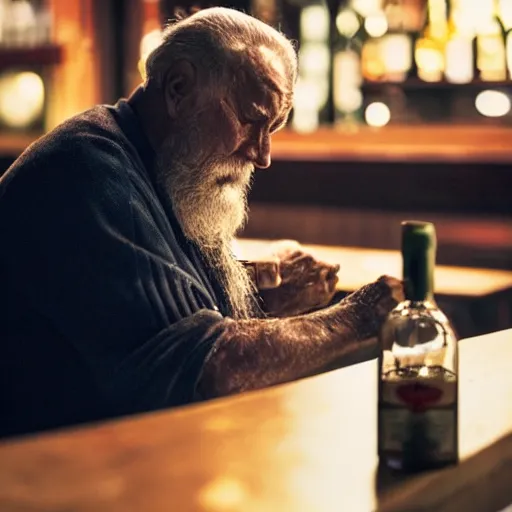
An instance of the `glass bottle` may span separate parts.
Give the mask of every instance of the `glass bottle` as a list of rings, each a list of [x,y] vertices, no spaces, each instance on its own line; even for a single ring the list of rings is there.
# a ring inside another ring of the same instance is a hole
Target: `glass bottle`
[[[476,53],[477,67],[482,81],[505,81],[507,77],[506,50],[506,38],[504,34],[502,22],[499,16],[495,2],[489,0],[483,3],[478,24],[476,30]]]
[[[299,7],[297,28],[298,35],[292,37],[299,40],[299,50],[298,54],[299,68],[299,74],[295,89],[294,101],[292,117],[292,126],[296,131],[305,132],[313,132],[322,125],[330,124],[332,120],[329,99],[331,58],[329,41],[330,27],[329,13],[325,0],[308,0],[301,3]],[[285,5],[283,2],[283,13],[289,23],[291,2],[287,2],[287,11],[284,10]]]
[[[361,37],[363,17],[350,5],[346,5],[342,2],[336,1],[331,1],[331,38],[332,70],[331,87],[332,97],[333,121],[335,125],[350,129],[355,127],[360,120],[363,103],[363,95],[361,89],[362,82],[361,61]]]
[[[434,298],[434,276],[436,245],[435,227],[432,223],[416,221],[402,222],[402,251],[405,298],[389,315],[380,332],[381,353],[379,359],[379,395],[378,408],[379,455],[381,463],[392,469],[408,472],[437,468],[456,463],[458,459],[457,417],[458,413],[458,363],[457,340],[448,319],[438,307]]]
[[[459,84],[469,83],[473,80],[474,74],[474,44],[475,28],[471,21],[463,4],[458,0],[452,0],[449,18],[449,29],[448,38],[445,49],[445,77],[448,82]]]
[[[437,82],[442,80],[445,64],[444,60],[445,48],[448,32],[446,0],[428,0],[426,23],[421,35],[416,41],[415,52],[415,58],[418,76],[422,80],[428,82]]]

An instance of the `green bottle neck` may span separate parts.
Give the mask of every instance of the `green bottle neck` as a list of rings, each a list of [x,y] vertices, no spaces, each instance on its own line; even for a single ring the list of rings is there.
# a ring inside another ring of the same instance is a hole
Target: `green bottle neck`
[[[405,299],[413,302],[434,301],[434,280],[435,258],[435,248],[421,248],[412,246],[410,247],[406,245],[402,248],[403,266],[403,277],[405,288]]]

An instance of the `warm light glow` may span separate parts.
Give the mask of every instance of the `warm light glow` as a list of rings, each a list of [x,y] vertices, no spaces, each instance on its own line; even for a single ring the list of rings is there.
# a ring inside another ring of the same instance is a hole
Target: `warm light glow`
[[[353,87],[349,88],[340,88],[335,91],[335,105],[338,110],[344,113],[352,113],[358,110],[362,106],[363,102],[363,95],[360,89]]]
[[[468,15],[470,15],[473,21],[475,28],[477,34],[488,33],[489,27],[493,24],[494,0],[479,0],[476,2],[473,0],[467,0],[465,7],[468,11]]]
[[[388,23],[383,11],[369,16],[365,18],[364,27],[366,31],[370,36],[375,38],[383,36],[387,32],[388,28]]]
[[[381,44],[383,40],[369,39],[363,45],[361,58],[362,72],[364,77],[369,80],[377,80],[383,77],[385,73],[384,61],[383,61]]]
[[[358,12],[361,16],[366,18],[376,12],[381,8],[382,0],[351,0],[350,4],[353,9]]]
[[[300,22],[301,39],[304,41],[325,41],[328,39],[329,31],[329,17],[327,9],[320,5],[312,5],[304,8],[301,13]]]
[[[242,481],[232,476],[227,475],[218,477],[207,484],[199,491],[198,500],[202,509],[209,510],[224,511],[239,510],[248,502],[250,498],[248,490]]]
[[[511,99],[504,93],[499,91],[487,90],[479,93],[476,98],[475,103],[476,108],[479,113],[487,117],[502,117],[509,113],[511,108]]]
[[[448,41],[446,47],[445,62],[445,74],[447,81],[454,83],[469,83],[473,78],[473,47],[472,40],[464,37],[457,37]]]
[[[145,81],[146,75],[145,67],[146,61],[151,52],[159,46],[162,40],[162,32],[160,29],[156,29],[149,32],[142,37],[139,47],[140,54],[140,58],[138,62],[138,69],[141,76]]]
[[[418,375],[421,377],[428,377],[429,375],[429,368],[426,366],[424,366],[419,370]]]
[[[501,20],[504,26],[505,31],[512,29],[512,0],[499,0],[499,11]]]
[[[351,113],[359,109],[362,105],[363,97],[359,87],[362,81],[360,60],[357,54],[353,51],[348,50],[343,52],[338,52],[335,57],[334,62],[334,74],[333,87],[334,103],[337,110],[346,113]]]
[[[321,109],[326,103],[328,94],[328,78],[321,79],[312,77],[310,78],[300,76],[296,82],[293,106],[294,108],[292,122],[293,129],[299,132],[313,132],[318,128],[319,122],[319,113]]]
[[[379,102],[374,102],[367,106],[365,113],[365,119],[368,125],[375,127],[382,127],[389,123],[391,116],[390,110],[386,104]]]
[[[401,81],[405,79],[408,72],[412,65],[412,41],[409,35],[405,34],[391,34],[382,39],[382,53],[385,72],[389,80]]]
[[[511,32],[507,35],[506,44],[506,58],[509,75],[512,77],[512,32]]]
[[[419,39],[416,43],[415,54],[415,58],[418,69],[418,76],[425,81],[432,82],[441,81],[444,69],[444,56],[441,49],[434,40],[426,39]]]
[[[356,52],[351,50],[345,50],[337,53],[334,58],[334,75],[335,89],[339,86],[344,86],[353,87],[361,85],[362,82],[360,58]]]
[[[446,0],[428,0],[428,9],[429,17],[428,34],[430,38],[440,41],[445,40],[448,34],[447,11],[447,5]]]
[[[452,11],[451,16],[453,24],[458,36],[462,36],[468,39],[472,39],[475,35],[476,29],[476,23],[472,11],[461,6],[455,6]]]
[[[14,39],[9,41],[11,43],[24,45],[33,43],[34,36],[36,31],[37,21],[33,5],[28,0],[21,0],[16,2],[2,2],[5,6],[6,12],[1,14],[6,17],[7,23],[5,21],[3,26],[11,28],[11,34],[4,34],[4,38],[8,37],[12,38],[12,34],[17,34]]]
[[[348,38],[352,38],[360,28],[360,23],[358,18],[354,11],[344,9],[339,12],[336,18],[336,26],[340,34],[344,35]]]
[[[328,73],[330,65],[330,59],[329,48],[327,44],[323,43],[308,42],[301,45],[298,58],[299,62],[300,74],[304,76],[312,77],[313,76],[324,76]]]
[[[480,71],[480,79],[487,81],[500,81],[507,79],[505,47],[499,24],[494,20],[490,20],[485,26],[477,37],[477,67]]]
[[[294,96],[294,108],[300,110],[320,110],[327,101],[328,91],[328,79],[320,80],[313,78],[309,78],[299,77],[297,81]]]
[[[0,119],[6,125],[13,128],[24,128],[29,126],[38,119],[44,109],[45,89],[42,78],[37,74],[33,72],[9,72],[4,74],[0,78]]]
[[[159,46],[162,40],[162,30],[156,29],[149,32],[142,37],[140,44],[140,57],[145,60],[150,53]]]

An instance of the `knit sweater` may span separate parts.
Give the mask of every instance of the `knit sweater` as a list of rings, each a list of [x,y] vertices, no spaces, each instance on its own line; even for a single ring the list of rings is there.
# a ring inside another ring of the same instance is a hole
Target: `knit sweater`
[[[0,181],[0,436],[20,434],[189,403],[197,399],[196,386],[203,367],[227,321],[228,310],[222,288],[194,245],[185,238],[174,214],[168,197],[159,190],[154,174],[155,157],[134,110],[123,99],[114,106],[98,106],[70,119],[35,142],[16,160]]]

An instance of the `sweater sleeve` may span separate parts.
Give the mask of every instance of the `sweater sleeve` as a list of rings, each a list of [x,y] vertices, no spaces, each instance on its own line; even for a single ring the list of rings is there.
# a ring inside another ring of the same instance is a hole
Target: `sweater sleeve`
[[[3,242],[2,261],[11,279],[34,307],[43,314],[72,345],[89,368],[106,400],[121,410],[138,411],[186,403],[192,400],[202,368],[226,322],[215,306],[214,300],[203,285],[180,264],[181,250],[161,232],[165,219],[159,218],[151,201],[158,201],[143,181],[137,182],[134,166],[120,147],[103,137],[88,135],[51,149],[45,148],[24,159],[3,182],[3,196],[0,202],[0,229]]]

